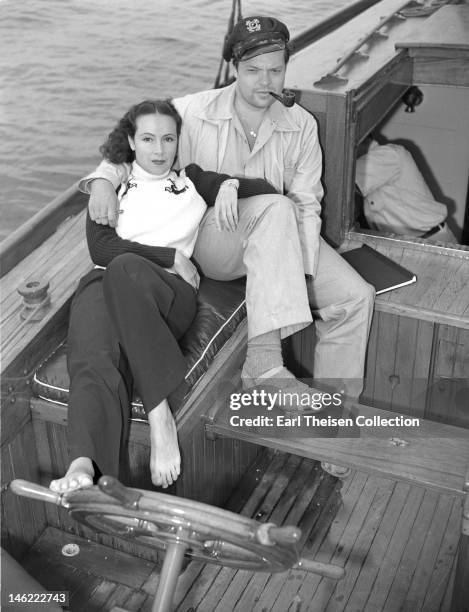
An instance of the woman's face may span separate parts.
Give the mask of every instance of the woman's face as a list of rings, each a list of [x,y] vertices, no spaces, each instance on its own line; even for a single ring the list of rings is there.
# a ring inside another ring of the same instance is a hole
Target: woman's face
[[[139,116],[136,121],[136,132],[134,138],[129,136],[129,143],[132,149],[135,153],[136,161],[145,171],[155,175],[161,175],[167,173],[173,165],[176,156],[178,140],[176,123],[173,117],[157,113],[153,113]]]

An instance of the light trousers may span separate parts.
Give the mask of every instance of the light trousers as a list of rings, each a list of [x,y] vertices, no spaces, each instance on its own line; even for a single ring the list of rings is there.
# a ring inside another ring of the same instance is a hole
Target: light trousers
[[[342,381],[348,395],[356,398],[362,390],[367,343],[374,305],[374,289],[362,279],[337,252],[321,238],[316,278],[305,280],[301,250],[293,202],[284,196],[272,194],[238,200],[238,226],[234,232],[216,230],[213,208],[208,210],[202,222],[195,248],[194,256],[206,276],[219,280],[228,280],[247,275],[246,299],[248,322],[248,336],[252,337],[280,328],[282,338],[309,325],[314,314],[317,341],[314,353],[314,379],[323,381],[332,379]]]

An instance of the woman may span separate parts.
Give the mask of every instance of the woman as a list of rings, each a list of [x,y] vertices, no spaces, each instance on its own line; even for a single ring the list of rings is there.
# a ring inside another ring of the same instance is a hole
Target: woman
[[[173,170],[181,124],[179,114],[168,100],[148,100],[132,107],[122,118],[100,150],[110,162],[131,164],[128,178],[119,190],[120,208],[117,230],[87,220],[87,238],[92,259],[98,267],[81,279],[72,306],[68,342],[68,367],[70,376],[69,419],[68,429],[70,464],[65,476],[50,483],[51,490],[63,492],[91,485],[99,473],[118,475],[119,464],[129,433],[130,402],[134,384],[140,394],[150,427],[151,451],[150,466],[152,483],[165,488],[174,482],[180,473],[180,457],[176,427],[167,399],[184,380],[186,364],[177,342],[189,327],[196,313],[197,270],[190,260],[206,205],[214,205],[219,198],[231,200],[276,191],[271,185],[260,179],[233,179],[226,175],[208,172],[193,164],[179,173]]]

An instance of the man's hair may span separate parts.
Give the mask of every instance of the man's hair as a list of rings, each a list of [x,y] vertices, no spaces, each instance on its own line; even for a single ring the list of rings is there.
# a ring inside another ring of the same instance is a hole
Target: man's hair
[[[287,45],[283,51],[284,51],[284,55],[285,65],[287,65],[290,58],[290,47]],[[242,56],[240,59],[233,58],[232,62],[234,67],[238,70],[238,67],[239,63],[243,61],[243,60]]]
[[[137,126],[136,123],[138,118],[143,115],[158,114],[165,115],[171,117],[175,120],[177,134],[178,138],[181,130],[182,120],[179,114],[170,99],[156,99],[152,100],[145,100],[131,107],[119,121],[99,150],[105,159],[115,164],[126,163],[130,163],[134,161],[135,157],[135,153],[131,148],[127,137],[134,138]]]

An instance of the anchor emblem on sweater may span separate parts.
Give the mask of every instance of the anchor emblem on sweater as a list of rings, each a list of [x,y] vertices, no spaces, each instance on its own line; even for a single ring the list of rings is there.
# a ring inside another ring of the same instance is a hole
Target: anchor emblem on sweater
[[[177,179],[179,183],[182,188],[178,188],[178,186],[175,181],[171,178],[167,178],[171,184],[171,186],[167,186],[165,187],[165,191],[178,195],[185,192],[188,188],[188,187],[185,183],[184,179],[180,180],[183,177],[178,177]]]
[[[131,180],[130,178],[126,184],[125,183],[125,188],[121,196],[120,195],[121,200],[127,193],[131,188],[137,187],[137,183],[135,182],[131,182]]]

